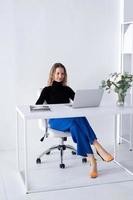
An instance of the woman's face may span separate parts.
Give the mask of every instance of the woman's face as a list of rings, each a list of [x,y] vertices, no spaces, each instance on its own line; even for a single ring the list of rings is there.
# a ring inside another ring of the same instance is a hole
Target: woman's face
[[[56,68],[53,78],[54,80],[58,82],[62,82],[63,81],[65,76],[64,69],[60,67]]]

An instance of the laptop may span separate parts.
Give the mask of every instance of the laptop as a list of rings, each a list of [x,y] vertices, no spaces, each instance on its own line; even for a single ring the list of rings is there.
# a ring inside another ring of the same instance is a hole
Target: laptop
[[[103,95],[103,89],[101,88],[97,89],[87,89],[77,90],[75,94],[74,100],[72,104],[72,107],[75,108],[80,108],[91,107],[95,107],[99,106]]]

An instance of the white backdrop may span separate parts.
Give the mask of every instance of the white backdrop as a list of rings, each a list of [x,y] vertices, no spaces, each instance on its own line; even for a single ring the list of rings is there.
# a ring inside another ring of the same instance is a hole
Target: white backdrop
[[[118,70],[119,66],[120,28],[120,0],[100,0],[47,0],[43,1],[23,0],[6,0],[4,1],[0,0],[0,10],[1,8],[0,16],[3,20],[1,22],[2,31],[0,34],[1,45],[0,50],[2,58],[0,62],[1,70],[1,77],[0,82],[1,96],[0,105],[2,105],[0,119],[1,117],[0,132],[0,149],[10,149],[15,147],[15,104],[34,104],[37,98],[36,93],[38,88],[43,87],[47,84],[48,73],[51,66],[54,62],[62,62],[67,68],[69,76],[69,85],[75,90],[81,88],[94,88],[99,86],[101,80],[105,78],[110,73]],[[100,127],[103,120],[91,119],[93,125],[98,132],[111,134],[113,129],[112,123],[110,123],[110,118],[105,117],[107,126]],[[36,133],[37,129],[33,129],[33,138]],[[111,126],[108,128],[108,123]]]
[[[124,2],[124,21],[133,21],[133,11],[132,13],[133,7],[133,1],[131,0],[123,0]]]

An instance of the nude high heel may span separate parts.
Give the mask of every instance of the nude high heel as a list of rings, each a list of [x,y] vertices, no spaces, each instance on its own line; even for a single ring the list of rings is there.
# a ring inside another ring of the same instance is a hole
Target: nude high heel
[[[114,159],[112,155],[107,152],[97,141],[98,140],[94,141],[93,145],[95,146],[96,152],[101,158],[103,161],[109,162],[113,160]]]
[[[111,154],[107,153],[106,158],[105,158],[99,154],[97,150],[96,149],[97,154],[101,157],[102,160],[106,162],[109,162],[115,159],[113,157]]]
[[[89,157],[88,155],[88,160],[90,164],[90,169],[89,176],[92,178],[96,178],[98,176],[97,167],[96,158],[95,160],[94,155],[90,155]]]

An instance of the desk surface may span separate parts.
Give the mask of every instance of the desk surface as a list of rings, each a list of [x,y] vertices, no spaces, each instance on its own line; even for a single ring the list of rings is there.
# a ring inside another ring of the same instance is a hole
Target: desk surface
[[[104,115],[124,114],[129,114],[133,113],[133,106],[127,106],[121,107],[112,105],[103,105],[98,107],[80,108],[76,109],[71,107],[66,104],[50,104],[49,106],[51,110],[52,111],[30,111],[30,106],[28,105],[18,106],[17,105],[16,110],[22,118],[29,119],[33,119],[54,118],[73,117],[89,116]]]

